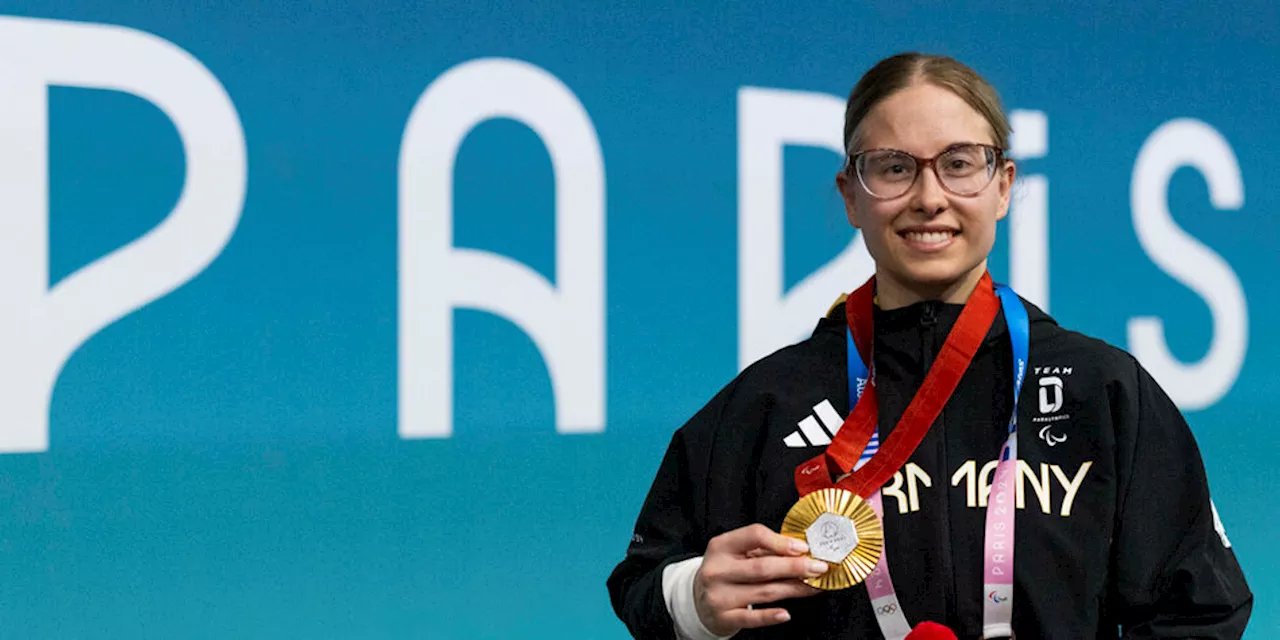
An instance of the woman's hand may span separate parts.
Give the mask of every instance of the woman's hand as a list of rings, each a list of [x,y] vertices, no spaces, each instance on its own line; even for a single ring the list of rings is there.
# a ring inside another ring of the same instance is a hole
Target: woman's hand
[[[760,524],[754,524],[725,533],[710,540],[700,568],[694,578],[693,588],[695,605],[700,619],[708,631],[719,636],[731,635],[742,629],[770,626],[788,621],[791,615],[783,608],[753,609],[753,605],[800,597],[811,596],[821,591],[802,582],[801,578],[814,577],[826,572],[829,564],[806,556],[809,547],[804,542],[781,535]]]

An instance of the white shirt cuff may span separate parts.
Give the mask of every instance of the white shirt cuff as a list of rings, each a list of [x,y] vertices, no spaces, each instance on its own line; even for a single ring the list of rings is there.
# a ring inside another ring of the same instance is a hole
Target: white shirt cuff
[[[676,635],[679,640],[726,640],[732,636],[717,636],[706,629],[698,615],[694,600],[693,585],[695,576],[702,563],[703,557],[699,556],[682,561],[673,563],[664,568],[662,578],[663,595],[667,609],[674,621]]]

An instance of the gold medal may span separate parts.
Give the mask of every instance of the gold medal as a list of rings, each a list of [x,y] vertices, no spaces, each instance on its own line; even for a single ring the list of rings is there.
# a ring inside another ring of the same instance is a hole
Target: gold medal
[[[829,563],[828,571],[820,576],[803,579],[806,584],[822,590],[839,590],[861,583],[873,571],[885,546],[882,524],[869,504],[856,494],[845,489],[829,488],[811,492],[803,497],[790,509],[782,524],[781,534],[806,542],[810,548],[810,557]]]

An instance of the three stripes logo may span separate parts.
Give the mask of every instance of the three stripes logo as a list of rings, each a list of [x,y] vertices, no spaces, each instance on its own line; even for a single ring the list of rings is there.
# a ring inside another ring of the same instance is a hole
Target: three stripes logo
[[[839,431],[844,421],[829,400],[824,400],[813,407],[813,414],[806,417],[798,423],[798,429],[785,437],[783,441],[788,448],[801,448],[823,446],[830,444],[832,439]],[[868,458],[878,450],[879,443],[877,435],[873,437],[861,457]]]

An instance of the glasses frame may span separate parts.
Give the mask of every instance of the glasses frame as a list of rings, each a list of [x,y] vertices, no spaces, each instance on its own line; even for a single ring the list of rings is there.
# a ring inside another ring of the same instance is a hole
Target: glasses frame
[[[930,168],[934,173],[939,185],[947,192],[960,197],[971,197],[986,189],[996,177],[999,168],[1006,155],[1006,150],[994,145],[972,142],[963,142],[950,145],[939,153],[931,157],[920,157],[898,149],[890,148],[876,148],[868,149],[848,155],[847,170],[854,174],[865,192],[873,198],[879,200],[890,200],[898,198],[911,191],[925,169]],[[963,147],[981,147],[992,153],[991,169],[987,181],[976,190],[966,193],[956,191],[948,187],[936,168],[936,161],[943,156]],[[880,196],[873,192],[866,184],[859,161],[866,154],[886,151],[896,153],[913,159],[916,164],[916,169],[912,180],[899,194],[892,196]]]

